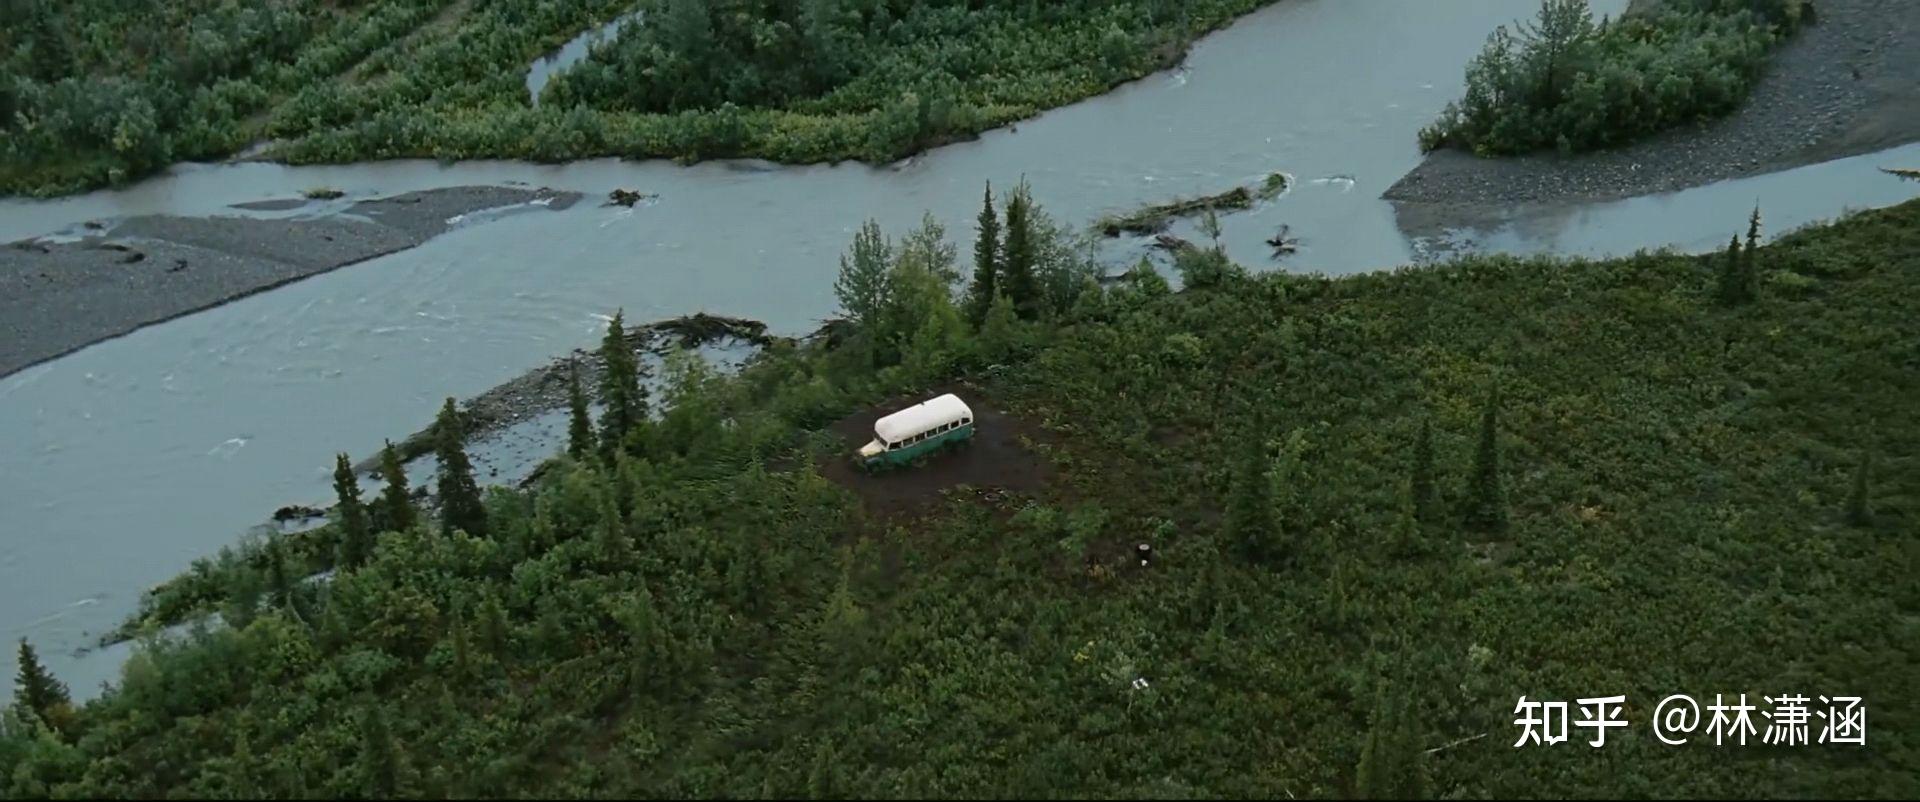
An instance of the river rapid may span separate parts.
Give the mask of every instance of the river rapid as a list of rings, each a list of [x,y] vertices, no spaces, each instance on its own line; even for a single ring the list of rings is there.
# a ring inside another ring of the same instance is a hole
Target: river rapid
[[[631,209],[582,203],[566,211],[475,220],[420,246],[147,328],[0,379],[0,636],[30,639],[79,697],[94,696],[131,647],[87,648],[135,609],[140,592],[237,539],[280,504],[327,502],[333,454],[344,450],[357,459],[426,423],[446,396],[470,397],[572,348],[592,346],[616,306],[635,322],[703,311],[763,320],[775,334],[802,334],[833,312],[836,262],[860,222],[872,217],[897,236],[931,212],[965,251],[985,181],[1002,190],[1024,178],[1057,221],[1080,227],[1104,213],[1256,183],[1272,170],[1289,173],[1294,186],[1281,198],[1223,218],[1225,247],[1248,266],[1339,274],[1393,267],[1441,251],[1571,252],[1597,256],[1655,247],[1717,248],[1759,202],[1771,231],[1920,195],[1920,185],[1878,174],[1878,166],[1920,166],[1920,146],[1666,195],[1585,206],[1488,210],[1477,229],[1443,229],[1411,241],[1381,192],[1420,161],[1414,133],[1460,92],[1462,69],[1494,26],[1533,13],[1535,0],[1288,0],[1255,14],[1197,44],[1185,66],[969,141],[886,166],[585,161],[566,164],[393,162],[300,168],[259,162],[182,166],[131,187],[48,201],[0,200],[0,242],[72,229],[88,220],[144,214],[244,214],[229,205],[292,196],[311,186],[339,187],[353,198],[460,185],[522,183],[601,196],[620,187],[659,195]],[[1303,241],[1297,254],[1275,263],[1263,241],[1284,223]],[[1118,269],[1147,251],[1137,238],[1103,247]],[[11,682],[13,649],[3,650],[0,676]],[[1626,0],[1602,0],[1595,12],[1619,13]],[[1189,222],[1175,232],[1198,240]]]

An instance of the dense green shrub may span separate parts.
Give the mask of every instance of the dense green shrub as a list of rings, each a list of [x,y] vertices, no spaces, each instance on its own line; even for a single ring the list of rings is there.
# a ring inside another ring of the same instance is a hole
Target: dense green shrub
[[[1739,107],[1760,75],[1774,46],[1800,28],[1807,16],[1802,0],[1665,0],[1615,20],[1594,21],[1585,0],[1544,0],[1537,19],[1514,28],[1499,27],[1467,69],[1467,92],[1419,135],[1424,150],[1455,146],[1482,155],[1510,155],[1545,149],[1569,153],[1615,146],[1665,130],[1722,116]]]
[[[887,161],[1089,96],[1169,64],[1199,35],[1271,0],[1110,0],[881,3],[868,0],[646,0],[644,22],[627,24],[618,38],[548,84],[544,102],[533,108],[524,82],[529,63],[574,35],[634,8],[634,0],[488,0],[474,3],[428,0],[343,4],[319,0],[188,0],[177,2],[3,0],[30,24],[0,31],[0,193],[59,193],[140,176],[176,160],[222,157],[265,137],[280,143],[270,154],[293,162],[334,162],[397,157],[571,159],[606,155],[684,159],[758,157],[790,162],[859,159]]]

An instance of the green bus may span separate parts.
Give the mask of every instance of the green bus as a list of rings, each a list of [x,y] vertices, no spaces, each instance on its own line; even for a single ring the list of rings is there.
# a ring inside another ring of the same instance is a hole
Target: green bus
[[[974,417],[969,407],[954,394],[946,394],[881,418],[875,424],[875,439],[859,450],[859,459],[869,468],[904,465],[925,454],[947,445],[961,443],[974,435]]]

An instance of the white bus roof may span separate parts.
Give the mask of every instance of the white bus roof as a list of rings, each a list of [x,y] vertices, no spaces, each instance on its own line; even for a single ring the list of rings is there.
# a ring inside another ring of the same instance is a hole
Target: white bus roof
[[[896,413],[880,418],[875,424],[875,433],[884,442],[893,443],[950,422],[973,417],[970,408],[954,394],[946,394],[921,403]]]

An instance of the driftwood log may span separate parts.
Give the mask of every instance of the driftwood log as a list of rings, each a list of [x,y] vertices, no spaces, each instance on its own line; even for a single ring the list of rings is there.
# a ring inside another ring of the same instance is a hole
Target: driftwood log
[[[648,193],[643,193],[633,190],[616,188],[609,193],[609,204],[631,207],[644,200],[656,198],[658,194]]]
[[[1169,234],[1160,234],[1155,237],[1153,246],[1168,251],[1178,251],[1193,248],[1192,243],[1180,237]]]

